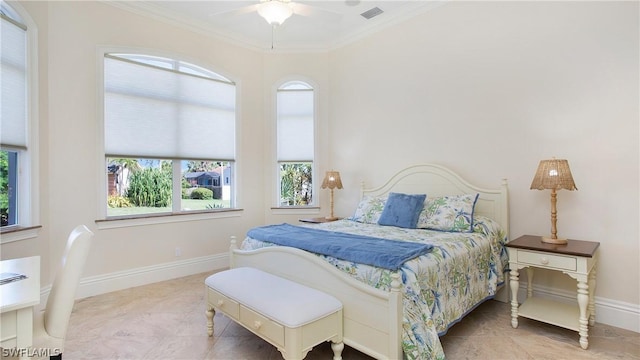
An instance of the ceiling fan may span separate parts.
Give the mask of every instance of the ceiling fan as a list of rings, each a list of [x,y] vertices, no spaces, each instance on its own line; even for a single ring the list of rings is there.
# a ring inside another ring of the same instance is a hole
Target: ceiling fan
[[[278,26],[283,24],[283,22],[294,14],[304,16],[312,16],[325,21],[335,22],[340,20],[340,15],[336,13],[316,7],[289,0],[260,0],[259,3],[243,7],[211,14],[211,16],[225,15],[227,16],[240,15],[253,12],[257,12],[262,17],[272,26]]]

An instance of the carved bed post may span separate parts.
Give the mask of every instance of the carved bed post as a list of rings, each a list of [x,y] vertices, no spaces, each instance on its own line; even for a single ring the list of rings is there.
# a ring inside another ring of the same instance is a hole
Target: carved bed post
[[[389,303],[390,318],[389,319],[390,323],[389,330],[389,354],[394,358],[399,359],[403,359],[402,342],[403,317],[402,288],[402,284],[400,272],[398,271],[391,274],[392,279],[391,284]]]
[[[235,268],[234,251],[238,249],[236,238],[236,236],[231,236],[230,239],[231,237],[229,252],[229,268]]]
[[[502,204],[506,204],[501,207],[502,211],[500,213],[501,220],[500,221],[501,226],[503,227],[506,233],[508,239],[510,240],[510,226],[509,221],[508,204],[508,188],[508,181],[506,177],[502,179],[501,187],[502,191],[500,200]],[[501,210],[496,210],[499,211]]]

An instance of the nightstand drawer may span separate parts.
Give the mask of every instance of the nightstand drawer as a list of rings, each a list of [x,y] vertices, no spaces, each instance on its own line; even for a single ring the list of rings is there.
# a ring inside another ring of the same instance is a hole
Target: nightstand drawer
[[[568,257],[559,255],[555,255],[547,253],[534,252],[519,250],[517,257],[518,262],[544,267],[567,270],[572,271],[576,271],[577,267],[577,262],[575,257]]]

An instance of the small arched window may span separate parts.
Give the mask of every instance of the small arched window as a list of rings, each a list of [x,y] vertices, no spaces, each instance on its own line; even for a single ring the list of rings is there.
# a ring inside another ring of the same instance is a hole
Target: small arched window
[[[290,206],[308,206],[314,204],[313,190],[314,148],[315,100],[313,87],[306,82],[292,81],[284,84],[277,89],[276,106],[277,152],[279,195],[279,206],[283,207]]]

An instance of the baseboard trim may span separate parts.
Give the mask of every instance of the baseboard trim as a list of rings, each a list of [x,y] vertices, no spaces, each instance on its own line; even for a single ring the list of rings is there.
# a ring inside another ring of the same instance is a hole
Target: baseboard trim
[[[76,295],[76,299],[92,296],[186,276],[228,268],[229,264],[229,253],[224,253],[143,267],[83,278],[80,282]],[[596,296],[595,300],[596,312],[596,322],[629,330],[640,333],[640,305],[613,300]],[[541,286],[534,284],[533,290],[536,296],[567,303],[575,303],[577,294],[565,290]],[[41,289],[41,304],[43,308],[51,288],[49,284]],[[518,298],[521,303],[526,297],[526,282],[521,282],[518,293]],[[504,290],[509,290],[506,286]]]
[[[596,322],[640,333],[640,305],[628,303],[596,296],[595,301]],[[565,290],[541,286],[534,284],[533,289],[535,296],[565,303],[576,303],[576,293]],[[526,299],[526,282],[521,282],[518,291],[518,299],[520,303]]]
[[[80,299],[88,297],[125,289],[186,276],[228,268],[229,264],[229,253],[224,253],[159,264],[83,278],[80,281],[76,294],[76,299]],[[47,298],[51,289],[51,284],[41,288],[41,309],[46,303]]]

